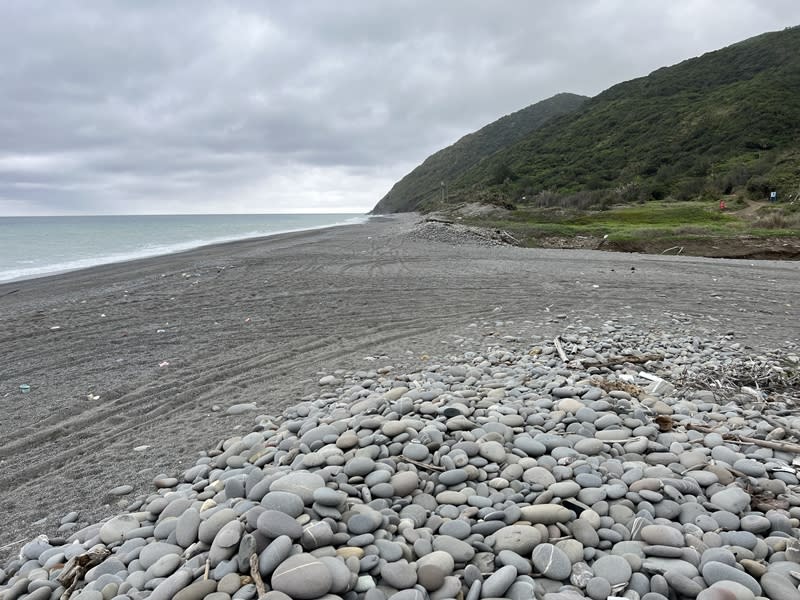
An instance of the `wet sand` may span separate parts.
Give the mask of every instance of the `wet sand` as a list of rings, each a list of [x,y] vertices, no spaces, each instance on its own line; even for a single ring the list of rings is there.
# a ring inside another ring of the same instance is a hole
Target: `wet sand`
[[[79,509],[81,522],[93,522],[117,512],[136,496],[153,491],[153,479],[160,474],[174,475],[195,461],[198,452],[252,425],[254,413],[229,417],[224,410],[233,404],[255,402],[260,413],[276,414],[317,387],[318,378],[339,368],[411,367],[426,356],[437,357],[473,344],[488,345],[510,334],[532,342],[581,326],[592,326],[612,319],[650,329],[731,333],[731,341],[766,349],[796,344],[800,333],[798,303],[800,263],[654,256],[577,250],[527,249],[427,242],[409,235],[415,217],[379,218],[368,223],[211,246],[188,252],[0,285],[0,547],[11,553],[17,540],[43,533],[54,536],[61,516]],[[125,483],[134,487],[132,494],[117,498],[106,492]],[[21,393],[20,384],[30,385],[30,393]]]

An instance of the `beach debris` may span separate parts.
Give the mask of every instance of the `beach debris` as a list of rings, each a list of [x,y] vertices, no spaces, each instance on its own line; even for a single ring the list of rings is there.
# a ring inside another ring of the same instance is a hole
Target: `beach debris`
[[[67,588],[61,596],[61,600],[68,600],[88,570],[101,563],[111,554],[111,550],[106,547],[102,544],[97,544],[86,552],[69,559],[57,577],[57,581]]]
[[[673,430],[675,423],[671,417],[667,415],[659,415],[654,418],[654,422],[658,425],[659,431],[664,432],[668,432]]]
[[[86,397],[88,401],[89,400],[92,401],[96,401],[100,399],[100,396],[89,392]]]
[[[2,546],[0,546],[0,551],[5,550],[11,548],[16,545],[26,541],[29,538],[25,537],[27,538],[23,538],[13,541]]]
[[[653,361],[660,361],[664,359],[664,355],[659,353],[645,353],[640,355],[628,354],[621,356],[614,356],[604,361],[591,364],[592,367],[601,368],[606,368],[621,365],[628,363],[633,364],[642,364]]]
[[[52,331],[56,331],[61,329],[61,326],[55,325],[57,326],[51,326],[50,329]]]
[[[140,445],[133,448],[133,451],[138,452],[142,452],[150,448],[152,446],[146,445]]]
[[[28,384],[20,384],[19,386],[19,390],[23,393],[27,393],[31,390],[31,386]]]
[[[170,365],[170,362],[165,360],[163,361],[161,361],[158,366],[162,368]]]
[[[568,358],[562,346],[560,338],[557,336],[553,341],[554,346],[559,356],[564,363],[568,362]]]
[[[267,593],[265,585],[260,573],[259,564],[259,557],[257,553],[252,553],[249,558],[250,574],[256,588],[258,598],[262,597]]]

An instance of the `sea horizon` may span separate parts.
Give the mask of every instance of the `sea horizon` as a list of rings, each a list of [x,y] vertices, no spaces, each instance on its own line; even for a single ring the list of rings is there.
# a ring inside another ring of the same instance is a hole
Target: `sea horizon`
[[[342,225],[365,223],[370,216],[360,213],[274,213],[224,214],[171,214],[0,216],[0,284],[20,281],[102,265],[176,253],[214,244]]]
[[[87,214],[47,214],[25,215],[0,215],[0,219],[35,218],[52,218],[117,217],[196,217],[222,216],[224,217],[257,216],[324,216],[331,215],[335,216],[340,215],[367,215],[367,213],[344,213],[330,212],[308,213],[272,212],[265,212],[261,213],[109,213]]]

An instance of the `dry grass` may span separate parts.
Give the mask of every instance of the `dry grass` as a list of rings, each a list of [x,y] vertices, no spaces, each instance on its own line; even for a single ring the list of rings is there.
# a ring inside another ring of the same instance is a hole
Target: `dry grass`
[[[677,228],[673,230],[673,234],[678,237],[685,236],[707,236],[713,234],[707,227],[698,226],[694,225],[685,225]]]
[[[752,225],[759,229],[800,229],[800,213],[795,212],[791,213],[780,210],[774,210],[762,215],[759,215]]]

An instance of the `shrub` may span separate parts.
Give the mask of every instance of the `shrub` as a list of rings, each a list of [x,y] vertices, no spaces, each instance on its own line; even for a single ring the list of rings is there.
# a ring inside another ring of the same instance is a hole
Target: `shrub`
[[[770,181],[766,178],[761,176],[751,177],[747,184],[746,188],[748,197],[752,199],[764,199],[768,197],[772,187]]]
[[[696,177],[684,180],[679,183],[674,197],[678,200],[689,200],[697,198],[701,196],[705,190],[705,179],[700,177]]]
[[[531,199],[531,204],[537,208],[546,208],[560,206],[562,198],[559,194],[549,190],[544,190],[535,195]]]
[[[518,175],[505,163],[501,162],[494,167],[491,173],[488,181],[489,185],[498,185],[506,182],[507,181],[513,181],[518,179]]]

